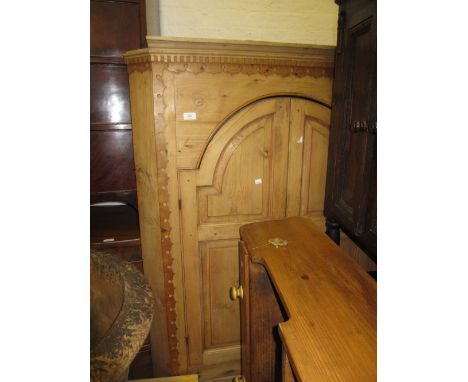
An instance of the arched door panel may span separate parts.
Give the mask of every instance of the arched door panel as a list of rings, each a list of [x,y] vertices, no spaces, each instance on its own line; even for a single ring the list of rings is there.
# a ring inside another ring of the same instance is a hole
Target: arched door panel
[[[239,301],[230,301],[228,291],[231,286],[238,284],[238,249],[239,227],[250,222],[282,218],[291,215],[307,215],[319,220],[323,218],[323,196],[325,188],[326,152],[328,145],[329,109],[311,101],[286,97],[277,97],[253,103],[237,113],[218,129],[205,149],[198,170],[179,170],[182,238],[188,342],[188,371],[201,373],[201,380],[238,374],[240,370],[240,320]]]

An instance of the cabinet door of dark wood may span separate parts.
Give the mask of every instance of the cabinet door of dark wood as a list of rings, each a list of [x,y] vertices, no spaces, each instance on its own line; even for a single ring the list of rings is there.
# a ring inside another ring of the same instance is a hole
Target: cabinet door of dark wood
[[[131,206],[91,206],[91,247],[105,250],[133,264],[143,272],[137,209],[135,175],[132,140],[132,132],[127,68],[122,56],[126,51],[144,47],[146,31],[145,0],[91,0],[90,5],[90,179],[91,203],[120,201]],[[153,377],[151,349],[148,338],[130,367],[129,374],[130,379]]]
[[[91,156],[91,202],[112,201],[119,201],[127,203],[136,199],[135,171],[134,170],[129,90],[127,68],[123,60],[123,54],[129,50],[142,48],[146,45],[145,38],[146,31],[145,10],[145,0],[127,0],[123,1],[95,0],[90,2],[90,54],[91,74],[90,78],[91,90],[90,94]],[[135,208],[136,204],[131,203]]]
[[[338,39],[336,55],[328,170],[325,214],[329,220],[333,220],[374,259],[376,258],[376,219],[377,215],[376,196],[376,150],[377,146],[376,97],[376,31],[377,25],[376,0],[350,0],[342,2],[339,14]]]

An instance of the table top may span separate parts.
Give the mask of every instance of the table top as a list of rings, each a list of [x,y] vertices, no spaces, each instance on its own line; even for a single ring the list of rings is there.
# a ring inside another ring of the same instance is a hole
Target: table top
[[[316,382],[335,381],[358,382],[377,381],[376,354],[376,283],[358,264],[307,218],[294,217],[280,220],[251,224],[241,227],[241,236],[253,261],[264,264],[285,309],[289,320],[279,324],[280,333],[292,367],[298,380],[304,382]],[[287,245],[276,247],[268,243],[268,239],[278,238],[287,240]]]

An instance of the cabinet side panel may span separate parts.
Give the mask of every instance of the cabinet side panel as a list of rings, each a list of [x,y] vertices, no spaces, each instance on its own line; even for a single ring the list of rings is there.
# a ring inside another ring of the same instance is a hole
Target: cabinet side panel
[[[281,381],[282,370],[281,369],[282,347],[278,331],[278,323],[285,321],[285,318],[282,313],[280,308],[279,301],[276,296],[269,278],[265,269],[262,265],[256,264],[250,261],[249,268],[250,288],[249,292],[250,296],[250,359],[251,363],[250,372],[250,381],[261,382],[272,382]]]
[[[168,358],[168,342],[166,320],[166,307],[163,263],[161,251],[161,234],[159,208],[158,181],[155,129],[153,106],[153,85],[152,72],[150,66],[138,66],[129,67],[129,78],[132,115],[134,156],[137,185],[142,254],[144,265],[145,275],[151,286],[155,300],[154,310],[154,317],[151,330],[151,339],[154,375],[162,375],[167,372]]]

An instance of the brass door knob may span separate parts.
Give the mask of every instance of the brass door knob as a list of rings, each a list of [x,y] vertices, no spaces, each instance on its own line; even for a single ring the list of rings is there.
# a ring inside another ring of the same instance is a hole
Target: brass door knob
[[[231,287],[229,291],[231,300],[236,300],[237,298],[242,299],[243,297],[243,290],[242,286],[240,286],[237,288],[233,286],[234,287]]]
[[[232,382],[245,382],[245,380],[243,376],[237,376],[233,378]]]

